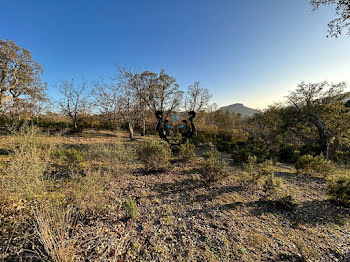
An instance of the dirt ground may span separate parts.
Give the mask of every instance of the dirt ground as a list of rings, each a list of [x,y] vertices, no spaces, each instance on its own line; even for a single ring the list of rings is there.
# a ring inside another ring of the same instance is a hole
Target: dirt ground
[[[80,252],[77,257],[77,261],[98,261],[98,251],[113,243],[114,251],[113,258],[118,257],[122,261],[350,261],[350,209],[336,205],[328,201],[326,195],[326,185],[323,179],[299,175],[291,165],[279,164],[275,165],[275,176],[282,179],[288,191],[292,192],[298,205],[292,210],[283,210],[272,204],[260,201],[262,190],[246,190],[239,181],[242,170],[238,167],[228,165],[230,175],[222,181],[211,183],[204,182],[200,177],[199,164],[201,160],[200,156],[194,161],[183,162],[173,159],[169,170],[161,172],[146,172],[137,160],[128,171],[112,180],[109,186],[109,196],[113,209],[109,212],[84,218],[84,222],[79,225],[78,233],[80,240]],[[51,136],[52,143],[78,146],[117,141],[129,145],[148,138],[137,137],[136,141],[130,143],[127,133],[120,133],[87,131],[80,135],[62,136]],[[130,197],[135,198],[137,214],[135,218],[128,218],[121,205]],[[10,142],[9,137],[1,136],[0,143],[2,148]],[[221,157],[230,164],[230,155],[226,154]]]

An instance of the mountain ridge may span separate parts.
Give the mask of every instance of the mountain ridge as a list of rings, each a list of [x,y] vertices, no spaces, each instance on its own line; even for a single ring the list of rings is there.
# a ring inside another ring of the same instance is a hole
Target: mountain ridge
[[[242,103],[237,103],[226,106],[221,107],[217,110],[233,112],[237,114],[241,114],[243,118],[245,118],[250,117],[259,112],[258,110],[244,106]]]

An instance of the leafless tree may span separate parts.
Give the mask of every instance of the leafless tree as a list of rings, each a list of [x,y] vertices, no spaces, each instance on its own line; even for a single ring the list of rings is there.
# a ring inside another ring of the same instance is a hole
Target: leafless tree
[[[350,0],[311,0],[311,4],[313,5],[314,9],[318,9],[321,5],[336,5],[336,14],[338,17],[334,19],[328,24],[329,30],[329,36],[334,37],[332,36],[337,37],[341,34],[343,30],[348,28],[348,30],[347,34],[350,35]]]
[[[95,102],[95,104],[99,110],[101,115],[105,116],[107,118],[109,125],[112,130],[116,128],[115,122],[118,118],[119,107],[118,106],[118,89],[119,89],[117,84],[110,81],[108,83],[105,79],[101,79],[93,82],[94,89],[93,93]]]
[[[88,111],[89,104],[89,96],[87,92],[88,86],[87,81],[83,80],[80,83],[76,84],[74,78],[70,81],[65,80],[61,82],[59,86],[59,90],[64,98],[59,102],[59,106],[62,112],[63,113],[71,118],[73,130],[76,131],[78,130],[80,120],[82,115]]]
[[[130,137],[131,140],[134,140],[134,129],[138,116],[138,112],[137,108],[138,102],[137,96],[135,90],[137,89],[136,86],[138,83],[137,78],[135,74],[127,70],[122,68],[118,68],[118,73],[116,78],[117,82],[118,90],[117,105],[118,111],[121,115],[126,123],[127,123]]]
[[[199,111],[209,109],[210,105],[211,94],[210,94],[208,89],[199,87],[200,82],[197,81],[192,85],[188,87],[188,90],[186,94],[185,101],[185,109],[186,111],[190,111],[199,112]]]

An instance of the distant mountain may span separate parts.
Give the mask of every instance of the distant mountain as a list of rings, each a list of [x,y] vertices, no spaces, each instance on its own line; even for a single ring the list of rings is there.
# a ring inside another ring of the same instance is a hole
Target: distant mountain
[[[219,110],[233,112],[239,114],[241,114],[243,118],[250,117],[257,113],[258,113],[258,111],[254,109],[247,107],[240,103],[236,103],[231,105],[222,107],[217,110]]]

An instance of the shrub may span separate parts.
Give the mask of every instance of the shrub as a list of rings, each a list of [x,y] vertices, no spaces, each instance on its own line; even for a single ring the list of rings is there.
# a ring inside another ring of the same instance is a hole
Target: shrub
[[[165,169],[167,168],[169,164],[169,160],[171,156],[171,151],[170,147],[168,143],[160,143],[159,141],[155,140],[149,140],[142,142],[137,149],[137,154],[139,159],[143,164],[145,166],[146,170],[158,170]]]
[[[263,183],[263,190],[264,194],[262,198],[260,198],[264,201],[268,201],[273,203],[277,208],[287,210],[291,210],[295,208],[297,204],[296,203],[293,198],[288,192],[285,188],[285,187],[281,178],[275,178],[274,173],[270,173],[267,177]]]
[[[202,176],[206,181],[210,182],[217,181],[227,176],[228,174],[226,169],[227,165],[226,162],[215,157],[215,153],[213,153],[211,157],[206,158],[201,164],[201,172]]]
[[[135,201],[133,197],[129,196],[128,197],[128,198],[125,204],[125,207],[127,211],[128,217],[132,218],[132,219],[136,217],[137,215],[137,206]]]
[[[262,162],[266,160],[269,155],[269,152],[265,145],[261,144],[252,143],[244,142],[237,142],[233,144],[232,145],[232,156],[234,163],[239,164],[241,164],[247,161],[249,157],[253,156],[253,155],[257,157],[257,162]]]
[[[333,200],[339,203],[350,205],[350,176],[348,175],[346,176],[342,176],[335,178],[332,179],[328,181],[328,194],[331,200]]]
[[[122,170],[128,168],[129,163],[133,157],[133,153],[132,148],[118,143],[112,143],[110,144],[96,144],[89,147],[88,154],[88,159],[95,162],[100,164],[102,163],[104,168],[109,172],[114,174],[118,174]]]
[[[64,159],[64,160],[70,164],[78,164],[83,162],[87,160],[87,156],[86,152],[78,150],[74,148],[68,148],[70,149],[65,149],[61,150],[57,149],[52,152],[52,155],[55,157]]]
[[[39,237],[40,241],[44,247],[51,260],[55,262],[67,262],[74,261],[78,251],[73,247],[77,244],[76,229],[75,231],[76,219],[72,206],[67,208],[48,205],[40,205],[34,210],[34,214],[36,223],[36,233]]]
[[[334,166],[332,162],[323,158],[323,154],[315,157],[311,155],[302,155],[297,161],[295,165],[296,168],[299,174],[306,174],[319,176],[320,175],[325,178],[334,170]]]
[[[215,149],[211,149],[211,150],[207,152],[202,155],[205,159],[213,158],[217,158],[217,160],[220,156],[220,152],[219,151]]]
[[[99,170],[96,171],[90,171],[86,172],[86,176],[82,177],[80,176],[78,180],[74,180],[69,183],[66,190],[66,195],[71,197],[72,202],[79,208],[81,213],[88,213],[99,212],[103,210],[108,204],[109,199],[108,198],[107,189],[108,183],[111,179],[111,174],[107,172],[102,172]]]
[[[186,143],[180,145],[179,151],[179,155],[180,159],[185,160],[183,161],[194,160],[196,159],[195,146],[187,141],[186,142]]]
[[[272,161],[267,161],[258,164],[256,163],[257,159],[255,156],[250,156],[245,164],[244,162],[243,165],[243,169],[244,171],[241,177],[241,182],[244,186],[258,188],[262,185],[261,184],[262,180],[267,176],[273,176],[274,172],[273,166],[272,165]]]
[[[44,180],[44,173],[48,165],[50,160],[48,156],[50,155],[51,147],[44,144],[43,139],[37,135],[37,130],[31,127],[29,130],[23,131],[23,130],[15,134],[15,142],[12,149],[12,153],[10,156],[9,163],[5,169],[5,175],[1,177],[3,181],[1,181],[1,187],[4,186],[1,190],[7,194],[17,198],[20,198],[30,200],[45,196],[46,184]]]

